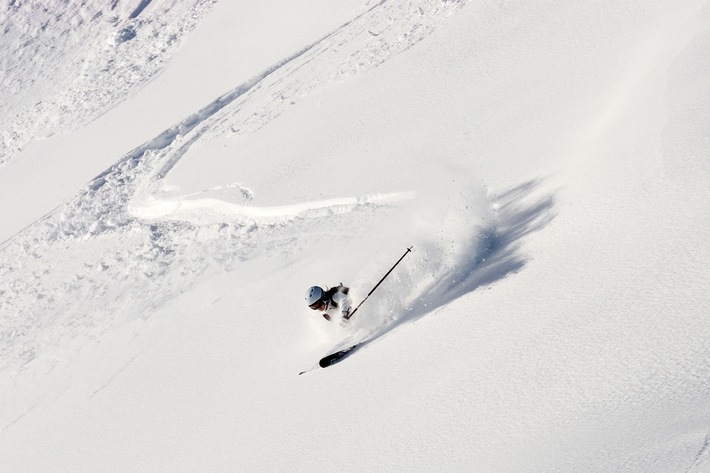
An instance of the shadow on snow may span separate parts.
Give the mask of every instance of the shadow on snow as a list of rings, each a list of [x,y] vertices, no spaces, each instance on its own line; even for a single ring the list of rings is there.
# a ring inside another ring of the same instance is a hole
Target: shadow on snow
[[[464,245],[458,262],[442,274],[436,282],[424,288],[417,300],[408,304],[400,316],[381,330],[373,334],[365,343],[372,341],[403,324],[413,322],[429,314],[459,298],[480,288],[489,286],[522,270],[531,257],[522,253],[521,246],[525,237],[547,226],[555,216],[554,206],[555,202],[554,196],[550,194],[540,194],[539,189],[542,180],[531,180],[495,196],[492,202],[496,219],[493,225],[485,229]]]

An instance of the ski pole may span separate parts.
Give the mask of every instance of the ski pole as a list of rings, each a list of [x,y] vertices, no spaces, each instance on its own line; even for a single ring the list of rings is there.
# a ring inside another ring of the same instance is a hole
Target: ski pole
[[[408,253],[411,252],[413,246],[410,246],[406,251],[394,265],[390,269],[374,287],[360,303],[351,313],[344,317],[345,320],[349,320],[355,313],[359,308],[370,296],[389,275]]]

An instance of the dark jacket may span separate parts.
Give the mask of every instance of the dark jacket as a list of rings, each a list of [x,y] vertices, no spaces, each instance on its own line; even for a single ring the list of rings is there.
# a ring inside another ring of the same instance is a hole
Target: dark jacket
[[[328,320],[331,320],[331,316],[339,314],[343,317],[350,312],[351,305],[349,295],[348,297],[349,289],[350,288],[343,286],[341,282],[338,286],[331,288],[324,292],[322,299],[326,305],[325,311],[323,313],[323,317]]]

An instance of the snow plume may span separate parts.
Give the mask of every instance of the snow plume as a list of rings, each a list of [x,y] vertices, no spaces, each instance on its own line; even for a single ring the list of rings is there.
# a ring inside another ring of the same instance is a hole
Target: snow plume
[[[489,286],[519,271],[526,263],[528,259],[521,247],[523,237],[546,226],[554,216],[554,196],[537,193],[540,181],[530,181],[500,193],[486,191],[483,186],[459,185],[452,179],[448,190],[419,195],[404,207],[398,218],[393,218],[387,227],[378,232],[379,239],[390,238],[389,243],[380,243],[387,248],[387,259],[382,252],[357,275],[358,285],[352,294],[357,305],[387,270],[389,261],[395,263],[398,252],[405,251],[407,244],[414,246],[412,254],[406,256],[363,308],[355,325],[355,332],[369,340],[373,340],[404,323],[412,322],[479,288]]]

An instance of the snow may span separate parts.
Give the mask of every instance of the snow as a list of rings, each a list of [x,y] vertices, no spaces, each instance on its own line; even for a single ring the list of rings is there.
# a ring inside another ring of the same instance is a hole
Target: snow
[[[285,1],[92,0],[81,3],[10,2],[0,8],[2,84],[0,163],[0,471],[323,471],[710,472],[710,300],[708,184],[710,6],[701,0],[582,3],[549,1],[522,3],[438,0]],[[354,301],[360,301],[410,245],[413,249],[345,327],[320,319],[303,304],[303,294],[310,285],[350,284]],[[326,369],[317,368],[318,358],[363,339],[370,341],[344,361]]]

